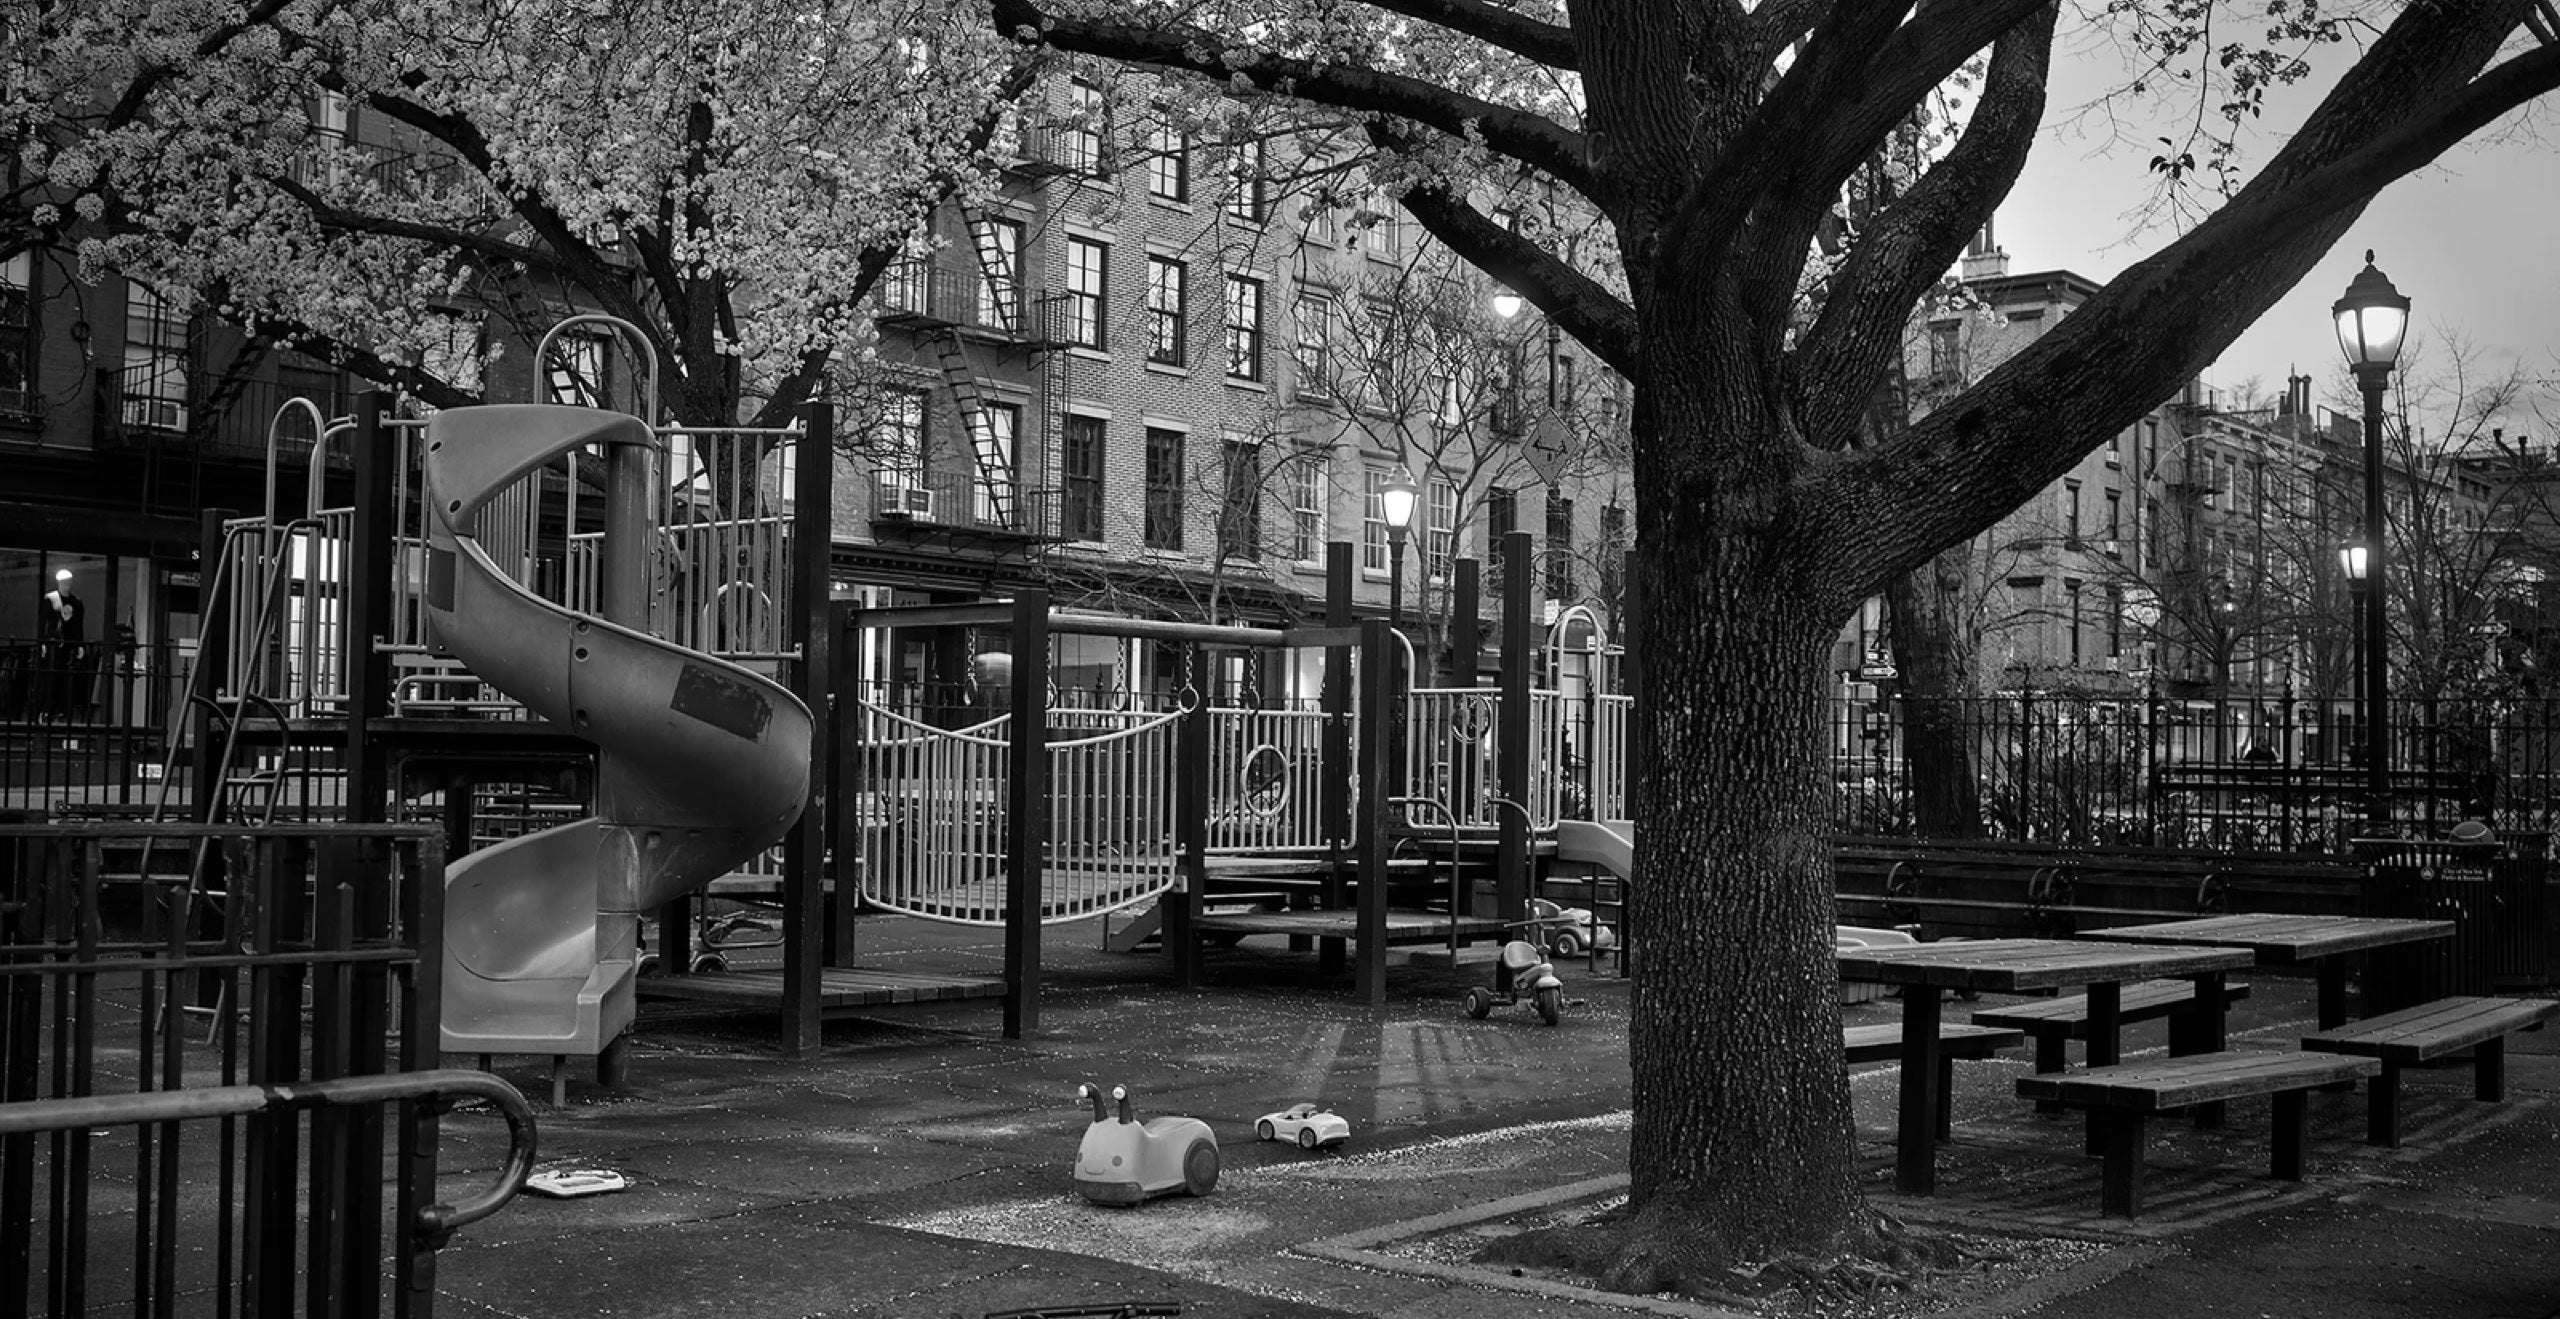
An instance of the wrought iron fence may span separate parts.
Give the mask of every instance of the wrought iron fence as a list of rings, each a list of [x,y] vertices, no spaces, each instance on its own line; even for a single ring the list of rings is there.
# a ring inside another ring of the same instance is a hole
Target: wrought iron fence
[[[430,936],[441,924],[443,847],[437,831],[413,826],[239,827],[0,822],[0,1314],[79,1315],[101,1305],[139,1315],[208,1307],[222,1315],[425,1315],[432,1302],[433,1251],[446,1231],[510,1195],[532,1153],[525,1111],[480,1082],[436,1077],[437,970]],[[516,1136],[498,1187],[460,1208],[438,1208],[438,1116],[462,1093],[498,1100]]]
[[[2369,775],[2351,710],[2291,697],[2210,701],[2029,692],[1968,699],[1836,699],[1831,712],[1836,828],[1847,833],[2336,851],[2370,819]],[[2549,830],[2560,813],[2560,700],[2445,700],[2395,703],[2389,714],[2384,813],[2402,831],[2432,832],[2466,818],[2484,819],[2505,830]]]

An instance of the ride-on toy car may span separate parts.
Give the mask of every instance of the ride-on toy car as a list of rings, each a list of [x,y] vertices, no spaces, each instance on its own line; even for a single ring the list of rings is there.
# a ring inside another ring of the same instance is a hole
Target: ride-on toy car
[[[1566,917],[1537,915],[1535,900],[1528,920],[1506,924],[1505,928],[1520,930],[1525,937],[1508,939],[1502,946],[1495,961],[1494,985],[1470,988],[1465,999],[1466,1012],[1473,1018],[1484,1019],[1495,1006],[1509,1006],[1528,997],[1544,1022],[1553,1027],[1561,1015],[1561,982],[1537,941],[1542,931],[1565,921]]]
[[[1260,1118],[1254,1127],[1260,1140],[1292,1140],[1302,1149],[1315,1149],[1321,1146],[1337,1145],[1347,1140],[1349,1133],[1347,1120],[1312,1103],[1301,1103]]]
[[[1195,1118],[1163,1116],[1135,1122],[1126,1086],[1113,1086],[1109,1097],[1117,1103],[1116,1119],[1106,1111],[1103,1092],[1087,1082],[1078,1091],[1091,1104],[1093,1120],[1082,1140],[1073,1179],[1078,1192],[1095,1203],[1125,1206],[1177,1191],[1204,1197],[1216,1186],[1220,1163],[1218,1144],[1208,1125]]]
[[[1532,916],[1556,920],[1559,924],[1542,927],[1540,942],[1558,958],[1577,958],[1589,952],[1609,952],[1617,946],[1613,927],[1599,922],[1588,908],[1566,907],[1544,899],[1533,899],[1531,903]]]

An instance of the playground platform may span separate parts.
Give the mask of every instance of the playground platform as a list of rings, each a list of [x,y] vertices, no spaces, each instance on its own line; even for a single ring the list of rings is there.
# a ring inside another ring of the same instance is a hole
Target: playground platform
[[[1551,1030],[1521,1009],[1470,1022],[1457,1001],[1481,970],[1400,963],[1383,1006],[1365,1006],[1271,935],[1204,959],[1205,994],[1175,984],[1160,957],[1103,952],[1098,922],[1060,927],[1047,955],[1049,1010],[1034,1037],[1008,1041],[969,1003],[913,1004],[828,1023],[814,1058],[785,1061],[771,1016],[695,1002],[644,1005],[627,1090],[608,1093],[580,1076],[565,1110],[541,1109],[542,1163],[620,1171],[629,1189],[573,1201],[528,1197],[459,1235],[439,1259],[440,1316],[970,1318],[1038,1307],[1173,1306],[1192,1319],[1710,1316],[1735,1312],[1654,1298],[1608,1298],[1465,1262],[1462,1239],[1565,1207],[1605,1203],[1625,1165],[1628,983],[1567,971],[1568,1014]],[[2474,1104],[2465,1070],[2413,1073],[2411,1123],[2400,1150],[2364,1147],[2360,1098],[2322,1095],[2312,1106],[2312,1175],[2299,1185],[2264,1177],[2264,1107],[2235,1108],[2227,1130],[2158,1132],[2151,1205],[2139,1220],[2103,1219],[2077,1122],[2039,1117],[2011,1091],[2026,1056],[1962,1064],[1939,1196],[1923,1201],[1891,1192],[1893,1069],[1885,1063],[1855,1070],[1860,1170],[1875,1204],[1905,1219],[1974,1235],[2008,1262],[1986,1261],[1940,1311],[1886,1297],[1858,1314],[2013,1319],[2229,1314],[2295,1319],[2384,1312],[2416,1319],[2548,1319],[2560,1304],[2560,1030],[2513,1041],[2505,1104]],[[1086,1118],[1075,1084],[1128,1085],[1139,1115],[1195,1115],[1220,1136],[1224,1168],[1216,1194],[1121,1210],[1086,1204],[1069,1191],[1068,1165]],[[987,933],[888,919],[865,924],[864,960],[915,973],[981,973],[1002,963]],[[2263,974],[2230,1023],[2238,1047],[2286,1048],[2314,1014],[2310,981]],[[1255,1117],[1297,1100],[1320,1100],[1352,1121],[1342,1150],[1317,1155],[1253,1139]],[[501,1146],[480,1116],[448,1118],[447,1176],[466,1183]],[[529,1095],[542,1092],[536,1059],[500,1064]],[[1844,1007],[1850,1023],[1896,1019],[1892,1002]],[[2155,1029],[2128,1039],[2133,1052],[2160,1048]]]

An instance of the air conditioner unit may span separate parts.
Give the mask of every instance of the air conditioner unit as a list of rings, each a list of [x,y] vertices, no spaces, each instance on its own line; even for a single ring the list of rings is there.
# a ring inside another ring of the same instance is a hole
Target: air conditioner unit
[[[2109,539],[2102,542],[2102,552],[2109,557],[2121,557],[2122,553],[2121,541],[2116,539]]]
[[[889,484],[882,488],[878,514],[884,518],[909,519],[915,518],[930,519],[933,513],[933,493],[929,488],[900,484]]]
[[[2109,671],[2120,671],[2123,667],[2123,656],[2105,656],[2103,660],[2103,667]]]

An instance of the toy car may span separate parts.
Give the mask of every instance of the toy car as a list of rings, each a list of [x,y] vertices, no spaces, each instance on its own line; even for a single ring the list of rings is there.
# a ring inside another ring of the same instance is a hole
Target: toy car
[[[1179,1191],[1205,1197],[1216,1185],[1220,1163],[1218,1143],[1206,1123],[1187,1117],[1165,1116],[1135,1122],[1126,1086],[1113,1086],[1110,1097],[1118,1103],[1116,1121],[1106,1111],[1102,1091],[1089,1083],[1079,1085],[1079,1094],[1091,1103],[1093,1118],[1080,1147],[1074,1174],[1075,1190],[1095,1203],[1131,1206],[1153,1197]]]
[[[1259,1118],[1255,1127],[1257,1138],[1267,1141],[1278,1139],[1294,1140],[1302,1150],[1341,1144],[1350,1134],[1347,1120],[1312,1103],[1302,1103]]]
[[[1589,909],[1563,907],[1544,900],[1533,900],[1533,913],[1542,923],[1540,932],[1554,956],[1567,958],[1579,956],[1588,951],[1608,952],[1616,947],[1616,940],[1613,927],[1598,923]]]

